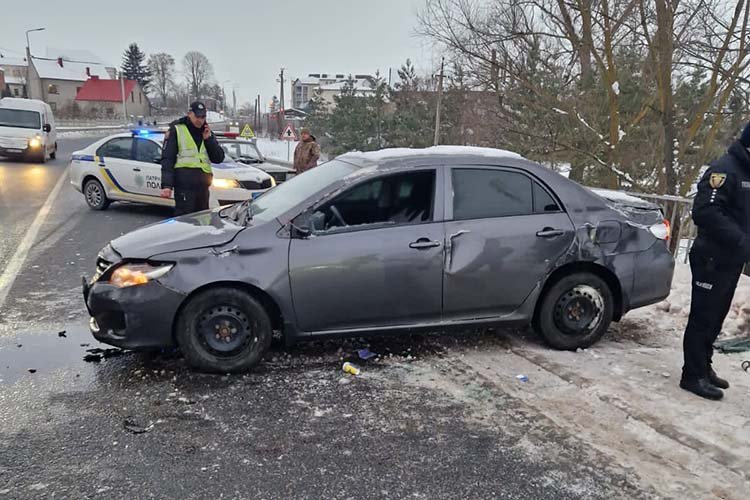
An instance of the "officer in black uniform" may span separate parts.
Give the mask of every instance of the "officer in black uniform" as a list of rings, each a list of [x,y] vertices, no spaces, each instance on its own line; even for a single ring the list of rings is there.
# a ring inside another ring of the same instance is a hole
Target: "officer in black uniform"
[[[200,149],[203,144],[208,157],[211,163],[218,164],[223,162],[225,157],[224,151],[216,139],[206,121],[207,111],[204,103],[197,101],[192,103],[186,116],[171,123],[166,134],[161,163],[162,167],[161,196],[167,198],[175,197],[175,215],[177,216],[209,209],[209,189],[214,175],[199,168],[177,168],[179,145],[176,126],[185,126],[196,147]]]
[[[743,131],[741,137],[730,146],[726,154],[711,164],[698,184],[698,191],[693,205],[692,218],[699,231],[690,253],[690,263],[692,274],[692,299],[688,323],[684,337],[684,364],[680,387],[708,399],[718,400],[723,397],[722,389],[729,389],[729,382],[717,376],[712,367],[713,344],[720,332],[725,318],[729,310],[744,263],[750,260],[750,149],[750,122]]]

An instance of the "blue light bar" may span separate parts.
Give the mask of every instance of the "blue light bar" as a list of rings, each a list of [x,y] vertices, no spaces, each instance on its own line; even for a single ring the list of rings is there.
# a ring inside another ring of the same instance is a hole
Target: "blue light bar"
[[[164,134],[165,132],[166,131],[151,129],[142,128],[140,129],[132,129],[131,132],[133,136],[147,137],[154,134]]]

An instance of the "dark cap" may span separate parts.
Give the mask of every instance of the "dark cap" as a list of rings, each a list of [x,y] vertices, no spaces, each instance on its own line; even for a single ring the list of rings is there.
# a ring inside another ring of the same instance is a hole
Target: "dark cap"
[[[195,115],[196,116],[201,118],[206,116],[207,113],[205,104],[199,101],[194,101],[190,106],[190,111],[192,111]]]

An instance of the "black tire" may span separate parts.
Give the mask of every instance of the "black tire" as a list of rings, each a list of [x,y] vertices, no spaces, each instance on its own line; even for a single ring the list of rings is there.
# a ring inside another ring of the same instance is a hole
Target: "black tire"
[[[49,156],[52,160],[56,159],[57,145],[56,143],[55,145],[55,149],[51,152]]]
[[[551,347],[562,350],[572,350],[589,347],[600,339],[607,330],[612,320],[614,308],[613,294],[606,282],[595,274],[583,272],[566,275],[555,282],[546,292],[541,301],[533,326]]]
[[[218,287],[201,292],[190,299],[180,312],[177,322],[176,340],[189,365],[196,370],[215,373],[234,373],[247,371],[259,363],[270,346],[273,334],[271,321],[264,307],[250,295],[236,288]]]
[[[94,210],[106,210],[109,206],[111,202],[107,197],[104,189],[101,183],[95,179],[90,179],[84,183],[83,192],[85,199],[89,207]]]

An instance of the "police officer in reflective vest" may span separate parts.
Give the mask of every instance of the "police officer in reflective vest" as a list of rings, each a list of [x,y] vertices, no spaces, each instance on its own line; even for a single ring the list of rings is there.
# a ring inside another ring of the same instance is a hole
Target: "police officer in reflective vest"
[[[729,383],[718,376],[712,367],[713,344],[720,332],[725,318],[730,308],[734,293],[745,262],[750,260],[750,152],[750,123],[743,130],[741,137],[730,146],[726,154],[711,164],[699,182],[692,213],[693,220],[699,231],[690,253],[690,263],[692,275],[692,296],[690,314],[684,337],[684,365],[680,387],[708,399],[718,400],[723,397],[722,389],[729,389]]]
[[[171,123],[166,136],[162,159],[161,197],[169,198],[174,194],[176,216],[208,209],[209,205],[209,188],[213,178],[211,164],[223,162],[225,154],[206,122],[206,106],[201,102],[193,102],[187,116]]]

